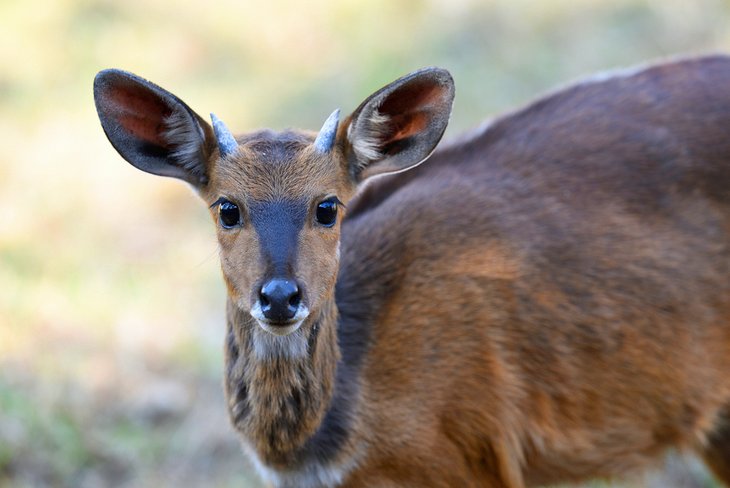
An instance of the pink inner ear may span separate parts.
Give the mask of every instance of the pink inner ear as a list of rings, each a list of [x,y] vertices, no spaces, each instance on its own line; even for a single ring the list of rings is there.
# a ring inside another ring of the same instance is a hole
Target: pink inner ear
[[[395,129],[391,136],[387,140],[383,141],[386,144],[407,138],[425,129],[428,124],[428,113],[421,111],[394,115],[390,121],[391,126]]]
[[[427,109],[442,102],[447,92],[446,88],[429,80],[414,81],[396,90],[387,98],[383,102],[379,108],[380,113],[392,116]]]
[[[442,103],[447,92],[445,88],[428,80],[419,82],[415,81],[397,90],[387,98],[380,106],[378,110],[381,114],[389,116],[389,126],[393,129],[386,134],[382,143],[384,147],[417,134],[427,128],[434,108],[438,107]]]
[[[112,108],[112,116],[120,126],[130,133],[139,138],[159,146],[167,147],[167,142],[161,137],[165,129],[164,121],[173,111],[157,97],[145,90],[138,89],[134,86],[116,86],[107,91],[107,101]]]

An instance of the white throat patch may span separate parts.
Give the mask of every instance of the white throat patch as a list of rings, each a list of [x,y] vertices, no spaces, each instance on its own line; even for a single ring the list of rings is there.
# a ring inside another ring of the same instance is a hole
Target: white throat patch
[[[250,446],[243,442],[244,451],[248,456],[260,477],[267,483],[276,488],[327,488],[339,486],[344,480],[348,473],[352,471],[357,465],[357,456],[340,463],[323,464],[317,461],[309,462],[297,470],[283,471],[271,468],[265,465]]]

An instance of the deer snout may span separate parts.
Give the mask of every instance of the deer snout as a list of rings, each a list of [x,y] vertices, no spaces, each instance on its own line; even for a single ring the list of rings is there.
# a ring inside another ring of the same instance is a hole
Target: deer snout
[[[259,293],[259,299],[262,313],[267,320],[276,323],[284,324],[290,322],[297,315],[301,301],[301,295],[299,287],[295,281],[282,278],[274,278],[263,284]]]

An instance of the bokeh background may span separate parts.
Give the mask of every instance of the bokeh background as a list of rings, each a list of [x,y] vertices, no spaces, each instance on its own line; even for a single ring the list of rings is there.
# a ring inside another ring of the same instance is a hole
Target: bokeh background
[[[375,89],[420,66],[437,65],[450,69],[457,83],[457,97],[448,137],[522,104],[551,88],[590,73],[669,56],[730,50],[730,3],[718,0],[535,0],[310,0],[306,2],[246,1],[57,0],[44,2],[0,0],[0,486],[260,486],[228,425],[221,388],[224,288],[219,275],[215,237],[206,210],[183,183],[140,173],[121,159],[107,142],[97,121],[92,98],[92,80],[98,69],[117,67],[133,71],[176,93],[203,116],[213,110],[234,129],[302,127],[316,129],[336,106],[350,111]],[[698,462],[673,457],[655,473],[620,486],[715,486]]]

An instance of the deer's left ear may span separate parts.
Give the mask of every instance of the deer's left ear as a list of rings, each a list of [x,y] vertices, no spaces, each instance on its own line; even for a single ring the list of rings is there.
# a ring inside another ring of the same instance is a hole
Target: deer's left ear
[[[365,100],[341,126],[338,136],[346,154],[350,172],[356,183],[374,175],[402,171],[417,165],[428,157],[441,139],[449,120],[454,96],[454,82],[448,71],[437,68],[426,68],[405,76],[382,88]]]

